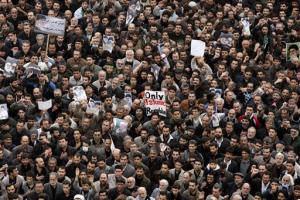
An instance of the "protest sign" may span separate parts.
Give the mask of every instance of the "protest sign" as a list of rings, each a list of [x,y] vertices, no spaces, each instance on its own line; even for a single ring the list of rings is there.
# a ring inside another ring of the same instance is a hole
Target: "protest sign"
[[[194,56],[203,56],[205,51],[205,42],[204,42],[200,40],[192,40],[191,45],[191,55]]]
[[[103,50],[106,51],[110,51],[108,52],[112,53],[114,45],[114,38],[115,37],[111,36],[104,35],[103,38]]]
[[[113,118],[113,123],[114,129],[117,135],[120,136],[125,137],[127,133],[128,123],[124,120],[117,118]]]
[[[64,36],[66,23],[66,20],[60,18],[47,16],[38,14],[36,17],[35,29],[33,29],[37,32],[51,35],[55,35]]]
[[[291,58],[298,58],[299,60],[300,52],[299,54],[300,48],[300,42],[295,42],[297,43],[287,43],[286,46],[286,57],[287,61],[291,61]]]
[[[26,68],[24,72],[24,74],[26,78],[29,78],[34,74],[38,76],[41,72],[41,70],[39,66],[35,64],[29,64]]]
[[[52,107],[52,100],[47,100],[49,101],[39,101],[37,102],[39,110],[47,110]]]
[[[129,4],[129,5],[126,18],[126,25],[127,25],[133,22],[133,21],[137,15],[137,14],[141,9],[141,5],[140,1],[136,0],[131,0]]]
[[[249,18],[241,18],[241,22],[243,26],[243,35],[246,36],[250,36],[251,34],[250,28],[251,24],[250,23]]]
[[[124,98],[128,106],[131,107],[132,105],[132,96],[131,92],[125,92],[124,94]]]
[[[220,36],[220,40],[222,47],[226,48],[230,48],[232,45],[233,38],[233,34],[231,33],[225,33],[221,32]]]
[[[0,120],[3,120],[8,119],[9,115],[8,116],[8,111],[7,104],[0,104]]]
[[[4,68],[4,76],[7,77],[12,77],[14,75],[16,67],[17,67],[18,59],[13,58],[8,56],[6,59],[5,65]]]
[[[166,102],[165,104],[166,99],[165,92],[159,91],[145,91],[144,98],[144,104],[146,108],[146,113],[149,117],[150,116],[152,112],[157,112],[162,116],[166,116]]]
[[[90,99],[88,105],[87,103],[87,107],[86,111],[87,113],[91,113],[97,116],[99,115],[99,109],[98,105],[100,104],[98,104],[92,99]]]
[[[84,88],[81,86],[74,86],[73,89],[74,97],[73,97],[75,101],[78,101],[79,102],[83,100],[87,100],[87,98]]]

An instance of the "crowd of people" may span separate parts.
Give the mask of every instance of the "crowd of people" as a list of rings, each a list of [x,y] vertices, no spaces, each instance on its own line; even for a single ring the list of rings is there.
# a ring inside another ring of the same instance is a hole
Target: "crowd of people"
[[[299,0],[116,0],[0,0],[0,160],[1,200],[223,200],[300,200],[300,167],[299,163],[300,147],[299,125],[300,119],[300,72],[299,68],[300,32]],[[49,35],[40,32],[35,23],[38,14],[66,20],[64,35]],[[154,111],[149,113],[145,108],[144,97],[145,91],[161,91],[165,93],[166,116]],[[205,42],[204,55],[192,55],[191,44],[194,39]],[[127,125],[117,129],[116,121]]]

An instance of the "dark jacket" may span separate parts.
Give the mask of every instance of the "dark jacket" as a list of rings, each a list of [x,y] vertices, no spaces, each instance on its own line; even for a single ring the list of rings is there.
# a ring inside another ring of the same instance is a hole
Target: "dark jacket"
[[[63,192],[62,188],[63,188],[61,183],[57,183],[56,188],[54,188],[49,184],[51,183],[46,183],[44,187],[44,192],[49,196],[49,200],[56,200],[60,199],[58,198]]]

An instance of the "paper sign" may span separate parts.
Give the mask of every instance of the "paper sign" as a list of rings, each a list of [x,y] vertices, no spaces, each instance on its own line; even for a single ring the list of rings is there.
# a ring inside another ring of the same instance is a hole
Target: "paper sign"
[[[222,46],[228,48],[230,48],[232,45],[233,38],[231,37],[233,37],[232,33],[223,33],[223,31],[220,35],[220,41]]]
[[[300,42],[295,42],[297,43],[287,43],[286,46],[286,57],[287,61],[291,61],[293,57],[294,58],[298,58],[299,60],[300,54]]]
[[[7,77],[12,77],[14,75],[16,67],[17,67],[18,60],[14,58],[8,56],[5,63],[4,70],[4,76]]]
[[[149,117],[150,116],[152,112],[157,112],[162,116],[166,116],[166,104],[165,100],[166,100],[165,92],[161,91],[145,91],[144,100],[144,104],[146,108],[146,113]]]
[[[77,101],[87,100],[87,98],[84,88],[81,86],[74,86],[73,89],[74,96],[74,100]]]
[[[86,111],[87,113],[91,113],[97,116],[98,116],[99,112],[99,110],[98,106],[93,99],[90,99],[88,105],[87,103],[87,107]]]
[[[116,118],[114,118],[113,121],[113,123],[116,134],[121,136],[125,137],[125,136],[127,133],[127,129],[128,125],[126,121],[122,119]]]
[[[41,33],[43,33],[51,35],[57,35],[64,36],[66,23],[66,20],[60,18],[47,16],[38,14],[39,15],[36,15],[35,31]]]
[[[36,102],[38,103],[38,106],[39,110],[47,110],[52,107],[52,100],[47,100],[49,101],[40,101]]]
[[[124,98],[128,106],[131,107],[132,105],[132,94],[129,92],[130,93],[126,92],[124,94]]]
[[[28,78],[30,78],[32,74],[39,75],[41,72],[41,70],[39,66],[34,64],[29,64],[25,70],[24,75]]]
[[[191,45],[191,55],[194,56],[203,56],[205,51],[205,42],[204,42],[200,40],[192,40]]]
[[[0,120],[3,120],[8,119],[9,115],[8,116],[8,111],[7,104],[0,104]]]
[[[112,36],[108,36],[104,35],[103,38],[103,48],[104,52],[105,50],[110,52],[111,53],[112,53],[114,44],[114,37]]]
[[[126,23],[125,21],[126,25],[127,25],[133,22],[134,18],[136,17],[138,12],[141,10],[141,6],[140,1],[136,0],[131,0],[129,4],[129,5],[126,18]]]
[[[251,34],[250,28],[251,24],[250,23],[249,18],[243,18],[242,17],[241,22],[243,26],[243,35],[246,36],[250,36]]]

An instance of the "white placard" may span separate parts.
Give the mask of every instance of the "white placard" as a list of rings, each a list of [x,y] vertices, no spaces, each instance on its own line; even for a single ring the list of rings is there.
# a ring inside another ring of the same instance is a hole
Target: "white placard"
[[[128,9],[127,12],[125,24],[128,25],[134,21],[134,20],[137,15],[137,13],[141,10],[141,6],[140,1],[136,0],[131,0],[129,3]]]
[[[161,91],[145,91],[144,98],[144,104],[146,108],[146,113],[149,117],[150,116],[152,112],[158,112],[159,114],[160,115],[166,117],[166,99],[165,92]]]
[[[83,100],[87,100],[87,98],[84,88],[81,86],[74,86],[73,89],[74,96],[74,100],[79,102]]]
[[[5,65],[4,68],[4,76],[7,77],[12,77],[14,75],[16,67],[17,67],[18,59],[13,58],[8,56],[6,59]]]
[[[127,133],[128,124],[125,120],[117,118],[113,118],[113,122],[114,128],[115,130],[117,135],[125,137]]]
[[[43,33],[51,35],[57,35],[64,36],[66,23],[66,20],[60,18],[47,16],[38,14],[36,17],[35,29],[34,29],[36,32]]]
[[[3,120],[8,119],[9,115],[8,116],[8,111],[7,104],[0,104],[0,120]]]
[[[250,36],[251,34],[250,28],[251,24],[250,23],[249,18],[243,18],[242,17],[241,22],[243,26],[243,35],[246,36]]]
[[[87,103],[87,107],[86,111],[87,113],[91,113],[97,116],[98,116],[99,112],[99,108],[98,106],[93,99],[90,99],[88,105]]]
[[[112,53],[114,45],[114,38],[115,37],[111,36],[104,35],[103,38],[103,48],[104,52],[105,50],[110,52],[111,53]]]
[[[205,42],[204,42],[200,40],[192,40],[191,45],[191,55],[194,56],[203,56],[205,51],[205,46],[206,48]]]
[[[40,101],[36,102],[38,103],[38,106],[39,110],[47,110],[52,107],[52,100],[47,100],[49,101]]]

